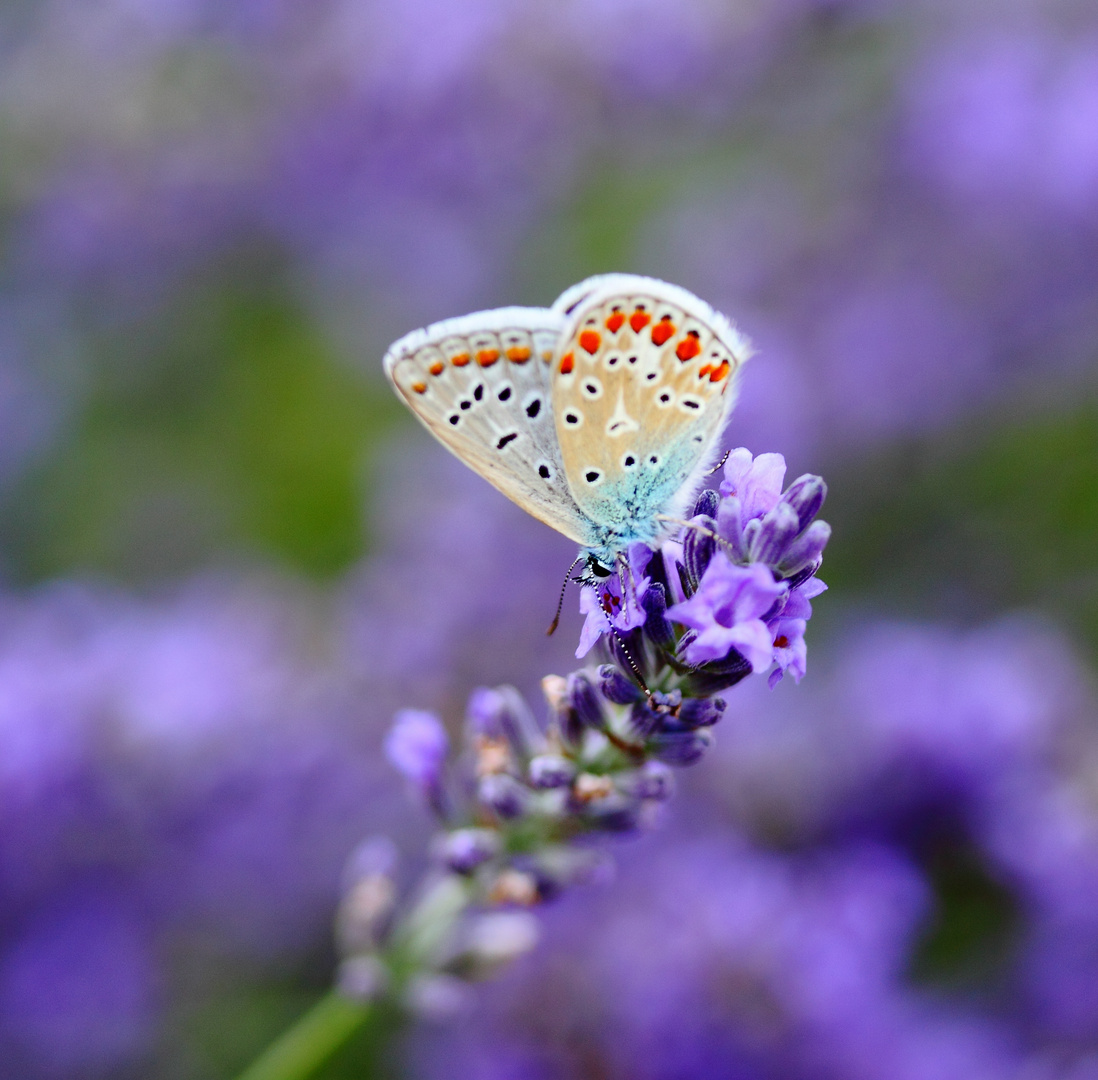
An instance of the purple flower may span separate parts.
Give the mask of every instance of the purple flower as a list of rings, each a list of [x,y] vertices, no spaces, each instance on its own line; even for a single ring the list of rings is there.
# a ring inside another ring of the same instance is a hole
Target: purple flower
[[[385,741],[384,748],[386,756],[392,765],[411,782],[427,792],[434,791],[439,787],[449,743],[447,734],[440,720],[431,712],[404,708],[396,714],[393,725]]]
[[[647,614],[642,604],[651,580],[645,573],[653,554],[644,544],[636,543],[630,546],[626,554],[626,565],[598,584],[586,586],[581,593],[580,610],[586,617],[576,652],[576,658],[583,658],[603,635],[610,633],[612,628],[624,633],[644,624]]]
[[[447,866],[456,873],[467,874],[497,855],[500,848],[499,834],[494,830],[483,828],[462,828],[445,835],[439,846],[440,855]]]
[[[770,629],[762,619],[777,602],[785,597],[789,587],[776,581],[768,568],[758,563],[743,567],[733,564],[723,552],[718,552],[711,561],[693,597],[668,609],[667,617],[696,631],[696,636],[685,646],[684,655],[689,664],[699,664],[723,659],[734,649],[748,661],[756,673],[768,669],[773,657],[773,641]]]
[[[753,458],[749,450],[741,446],[732,452],[725,464],[725,479],[720,486],[721,495],[738,498],[744,520],[759,517],[773,509],[780,499],[786,468],[785,458],[779,453],[765,453]]]
[[[721,489],[724,496],[716,510],[716,530],[725,542],[725,551],[736,563],[761,562],[773,567],[780,577],[790,577],[817,564],[830,537],[830,525],[814,520],[826,497],[828,487],[820,477],[806,474],[795,480],[783,494],[781,490],[786,466],[781,454],[763,454],[753,459],[747,449],[739,448],[730,455]]]
[[[770,687],[775,686],[788,670],[797,683],[806,674],[807,652],[804,636],[807,622],[803,619],[788,619],[782,618],[775,623],[772,629],[774,634],[773,645],[773,658],[777,665],[769,679]]]

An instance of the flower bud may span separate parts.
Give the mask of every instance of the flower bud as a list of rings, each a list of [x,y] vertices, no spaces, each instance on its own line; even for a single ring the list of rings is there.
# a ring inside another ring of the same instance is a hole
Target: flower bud
[[[625,793],[638,799],[659,802],[665,801],[672,796],[674,785],[673,771],[661,761],[649,760],[639,769],[622,774],[618,779],[618,785]]]
[[[345,954],[357,953],[373,948],[380,940],[386,929],[395,904],[396,888],[391,878],[383,874],[370,874],[360,879],[345,893],[338,910],[336,920],[336,934],[341,952]]]
[[[469,956],[479,968],[476,975],[481,977],[491,974],[501,966],[532,950],[540,937],[540,926],[537,918],[529,912],[509,912],[491,912],[472,919],[465,932],[465,948]]]
[[[376,875],[393,876],[398,859],[398,851],[391,839],[385,836],[374,836],[360,843],[348,858],[345,864],[343,875],[344,890],[350,890],[359,880]]]
[[[338,969],[336,981],[340,993],[351,1000],[366,1003],[376,1000],[385,992],[389,983],[389,971],[378,957],[372,955],[351,956],[341,962]]]
[[[466,1011],[472,1005],[472,990],[466,982],[452,975],[440,974],[421,974],[410,978],[404,994],[404,1003],[412,1013],[427,1020],[441,1020],[451,1018]]]
[[[462,828],[445,835],[442,840],[439,853],[442,860],[451,871],[461,874],[470,873],[479,866],[495,857],[501,849],[501,838],[495,830],[480,828]]]
[[[568,695],[569,701],[578,718],[583,725],[597,730],[603,728],[605,720],[599,696],[592,683],[584,672],[576,672],[568,676]]]
[[[505,685],[494,688],[477,688],[470,696],[467,707],[467,717],[469,728],[473,733],[496,739],[505,738],[519,755],[525,756],[533,750],[539,734],[536,725],[523,698],[514,687]]]
[[[614,785],[612,780],[609,776],[584,773],[578,776],[574,782],[572,792],[575,799],[581,803],[594,802],[606,798],[614,792]]]
[[[569,746],[577,746],[583,737],[584,726],[570,700],[568,680],[558,675],[549,675],[542,678],[541,686],[556,723],[556,729],[561,739]]]
[[[502,818],[511,819],[519,817],[526,809],[529,797],[527,789],[512,777],[506,774],[494,774],[484,777],[478,782],[477,793],[479,801]]]
[[[703,515],[711,518],[715,518],[720,502],[720,496],[718,492],[714,490],[708,489],[701,492],[696,501],[692,516],[697,517]]]
[[[543,677],[541,681],[541,688],[550,708],[556,711],[564,707],[567,703],[567,681],[564,677],[550,674]]]
[[[661,715],[655,710],[651,708],[647,700],[642,700],[635,703],[630,710],[629,719],[629,726],[633,733],[644,740],[656,730],[662,719]]]
[[[735,496],[730,496],[721,500],[716,516],[717,532],[728,544],[727,553],[733,562],[740,563],[747,561],[747,554],[744,539],[744,526],[742,520],[742,507],[739,498]]]
[[[448,749],[448,736],[440,720],[431,712],[404,708],[397,713],[384,745],[385,754],[393,766],[415,785],[426,791],[435,789],[441,784],[442,772]]]
[[[696,763],[701,758],[712,743],[712,736],[707,728],[690,731],[659,732],[651,740],[652,751],[656,758],[668,764],[684,766]]]
[[[509,742],[503,738],[478,735],[475,739],[475,766],[476,776],[481,777],[506,772],[513,767],[513,758]]]
[[[780,502],[761,519],[758,530],[748,545],[751,560],[775,566],[783,556],[800,528],[798,516],[794,508],[785,502]]]
[[[646,613],[644,631],[648,638],[659,648],[669,651],[673,651],[675,644],[674,630],[665,615],[667,604],[663,583],[651,582],[642,599],[642,606]]]
[[[576,771],[575,765],[565,757],[551,754],[545,754],[532,758],[528,767],[528,778],[532,787],[543,790],[563,787],[571,783]]]
[[[634,831],[640,823],[641,805],[638,800],[618,794],[616,797],[609,798],[593,805],[590,810],[588,820],[591,827],[602,831],[614,833],[624,833]]]
[[[641,698],[643,694],[639,687],[614,665],[603,665],[598,669],[600,682],[599,687],[603,696],[614,704],[623,705],[631,704]]]
[[[712,726],[719,721],[726,707],[725,699],[719,698],[691,698],[684,702],[678,712],[678,720],[685,728],[692,729]]]
[[[505,869],[498,876],[489,891],[488,901],[498,905],[507,904],[525,907],[534,906],[540,899],[537,880],[532,874],[521,870]]]
[[[684,529],[682,539],[685,565],[693,583],[699,582],[713,555],[716,545],[712,534],[716,528],[716,522],[714,518],[706,516],[692,518],[691,527]]]
[[[789,544],[778,565],[780,572],[787,577],[791,577],[803,569],[813,565],[818,561],[831,536],[831,527],[826,521],[813,521],[800,535]]]
[[[821,477],[810,474],[804,474],[793,482],[782,496],[782,501],[790,505],[798,515],[799,525],[798,531],[804,530],[820,510],[827,495],[827,485]]]

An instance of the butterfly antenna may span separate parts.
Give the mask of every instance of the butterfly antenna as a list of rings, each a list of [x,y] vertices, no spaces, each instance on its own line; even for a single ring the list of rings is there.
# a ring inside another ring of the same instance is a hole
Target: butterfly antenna
[[[706,476],[712,476],[722,468],[730,456],[732,450],[728,449],[721,458],[711,470],[704,474]]]
[[[651,692],[637,663],[618,629],[611,624],[610,629],[616,640],[623,656],[646,696],[651,698]]]
[[[585,555],[581,554],[574,561],[568,569],[561,587],[556,612],[551,624],[547,630],[547,636],[551,636],[558,627],[561,614],[567,585],[571,579],[570,576],[576,565],[584,559]]]

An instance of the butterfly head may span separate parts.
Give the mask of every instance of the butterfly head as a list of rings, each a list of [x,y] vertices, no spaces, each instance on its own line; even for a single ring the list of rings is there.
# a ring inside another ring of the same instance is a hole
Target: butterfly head
[[[614,571],[613,565],[608,565],[600,555],[590,551],[587,555],[584,571],[584,577],[590,577],[596,582],[609,578]]]

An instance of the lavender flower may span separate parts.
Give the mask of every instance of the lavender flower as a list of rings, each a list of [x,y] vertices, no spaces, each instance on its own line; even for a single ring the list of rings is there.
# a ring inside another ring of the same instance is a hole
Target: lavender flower
[[[734,565],[721,551],[710,562],[694,595],[689,599],[668,609],[667,617],[697,631],[682,650],[686,662],[699,666],[709,661],[723,660],[734,649],[758,672],[768,670],[774,657],[774,644],[770,629],[762,618],[780,602],[784,603],[788,590],[786,586],[775,581],[768,567],[760,562],[746,567]]]
[[[434,714],[419,710],[406,709],[397,714],[394,725],[385,741],[385,753],[391,763],[407,779],[427,793],[437,791],[441,781],[443,764],[447,755],[449,742],[445,729]]]
[[[720,493],[705,490],[697,499],[694,515],[675,540],[666,542],[658,559],[643,545],[633,545],[618,572],[602,582],[586,585],[581,596],[581,611],[587,615],[578,655],[582,656],[602,638],[619,665],[601,676],[606,697],[621,704],[636,702],[645,669],[654,674],[669,668],[682,676],[694,676],[693,687],[711,692],[733,684],[749,672],[770,673],[771,687],[788,671],[798,682],[806,672],[807,654],[804,637],[812,600],[827,588],[816,576],[831,528],[816,518],[827,494],[823,479],[805,474],[782,492],[786,465],[781,454],[752,455],[742,447],[729,454]],[[645,706],[634,719],[641,721]]]
[[[357,997],[394,994],[409,1008],[420,1009],[447,980],[481,978],[487,968],[467,946],[484,907],[530,907],[557,895],[592,871],[592,851],[574,843],[580,837],[632,832],[643,826],[672,791],[670,767],[697,763],[713,743],[712,728],[726,711],[726,700],[711,696],[714,686],[729,687],[751,670],[765,671],[777,656],[779,669],[803,674],[808,599],[823,587],[813,579],[823,545],[805,541],[824,498],[823,481],[805,476],[781,495],[784,461],[776,454],[756,459],[741,450],[734,456],[729,474],[738,494],[705,492],[679,545],[684,562],[673,561],[678,590],[666,578],[668,559],[637,543],[630,548],[616,574],[583,589],[580,655],[603,639],[616,663],[542,679],[550,714],[540,726],[514,687],[475,690],[466,709],[468,755],[448,768],[446,731],[435,714],[401,709],[384,744],[390,761],[427,796],[444,828],[433,844],[440,870],[401,918],[379,935],[379,918],[370,917],[368,932],[345,935],[341,986]],[[359,889],[371,901],[392,894],[388,880],[371,880]],[[341,924],[355,925],[355,891],[345,899]],[[727,556],[733,537],[745,559],[741,566]],[[455,805],[442,805],[443,790],[456,793]],[[795,563],[792,577],[783,577],[779,566]],[[666,596],[685,596],[668,609]]]

